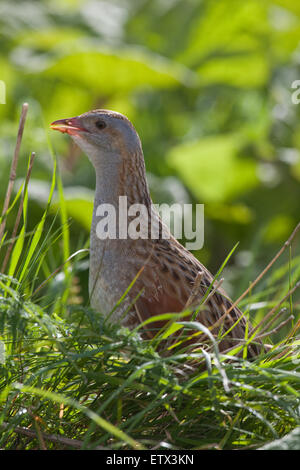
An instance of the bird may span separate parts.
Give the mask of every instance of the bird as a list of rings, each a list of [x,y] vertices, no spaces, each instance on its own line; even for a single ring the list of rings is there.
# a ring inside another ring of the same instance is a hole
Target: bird
[[[146,175],[145,161],[141,141],[135,128],[128,118],[119,112],[103,109],[95,109],[71,118],[61,119],[52,122],[51,129],[67,133],[86,155],[95,169],[96,181],[94,204],[90,236],[89,292],[91,307],[102,314],[112,322],[117,322],[131,329],[144,325],[142,332],[144,338],[153,338],[161,328],[167,324],[167,319],[155,321],[155,317],[170,313],[179,314],[188,308],[192,312],[188,318],[196,321],[218,341],[218,347],[220,351],[226,352],[245,342],[245,336],[251,337],[252,325],[205,266],[172,235],[169,229],[161,219],[152,202]],[[140,213],[140,223],[144,222],[144,232],[138,237],[121,236],[120,197],[126,198],[127,208],[138,204],[146,209]],[[99,237],[99,221],[104,219],[99,216],[99,207],[106,208],[113,207],[117,215],[114,220],[116,225],[115,236]],[[209,347],[209,334],[197,334],[187,335],[187,344],[192,344],[196,347]],[[261,343],[255,340],[246,345],[249,359],[260,354]],[[158,236],[153,237],[149,220],[158,228]],[[174,342],[180,338],[180,333],[176,332]]]

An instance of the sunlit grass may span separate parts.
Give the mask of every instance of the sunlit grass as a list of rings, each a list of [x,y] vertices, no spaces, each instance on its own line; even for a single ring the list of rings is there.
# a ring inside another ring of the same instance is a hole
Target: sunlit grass
[[[47,206],[34,231],[30,235],[26,231],[26,221],[30,211],[27,195],[27,183],[23,188],[22,223],[11,252],[6,274],[0,276],[0,447],[6,449],[62,449],[71,448],[94,449],[234,449],[257,448],[288,433],[300,424],[300,366],[298,329],[299,325],[299,304],[293,302],[292,292],[300,278],[298,258],[293,259],[290,253],[286,264],[265,273],[268,281],[264,290],[250,288],[242,299],[247,315],[252,304],[260,302],[258,313],[264,316],[274,309],[272,329],[264,339],[272,346],[254,360],[247,361],[244,342],[226,355],[219,352],[218,343],[222,338],[215,338],[201,323],[186,321],[186,314],[167,314],[145,322],[149,326],[152,320],[164,319],[167,325],[150,340],[141,340],[140,329],[130,331],[117,324],[112,324],[81,301],[74,303],[72,288],[77,272],[77,260],[88,253],[85,248],[71,254],[69,243],[69,226],[65,209],[63,188],[54,163],[54,171]],[[57,215],[61,221],[60,228],[55,227],[49,209],[54,189],[58,183],[61,210]],[[59,263],[54,271],[50,269],[49,258],[58,241],[62,243]],[[199,345],[187,348],[184,339],[192,334],[199,336]],[[20,190],[1,221],[10,213],[11,207],[21,200]],[[169,341],[173,333],[181,329],[179,341]],[[280,322],[293,314],[293,319],[282,328]],[[7,234],[1,249],[6,249],[10,242]],[[43,230],[48,219],[52,220],[49,231]],[[201,340],[206,335],[209,347],[204,348]],[[218,278],[231,254],[229,254],[217,274]],[[258,328],[258,335],[267,327],[263,322]],[[274,319],[283,306],[287,310]],[[57,288],[57,278],[63,279]]]
[[[0,281],[1,301],[1,342],[5,347],[1,367],[1,422],[6,424],[0,438],[1,447],[9,449],[20,448],[27,449],[40,447],[38,428],[47,448],[71,448],[58,437],[82,441],[82,448],[91,449],[100,446],[110,449],[147,448],[193,449],[198,448],[239,448],[258,447],[283,435],[299,425],[299,340],[292,339],[253,361],[233,357],[230,362],[220,354],[217,362],[215,352],[186,352],[178,350],[165,356],[158,353],[156,340],[141,341],[137,333],[103,322],[102,317],[86,307],[68,305],[66,318],[61,318],[58,312],[50,315],[36,304],[22,299],[22,295],[6,285],[7,278],[2,276]],[[36,438],[23,436],[20,427],[33,430]],[[54,443],[47,440],[47,435],[56,435],[59,441]]]

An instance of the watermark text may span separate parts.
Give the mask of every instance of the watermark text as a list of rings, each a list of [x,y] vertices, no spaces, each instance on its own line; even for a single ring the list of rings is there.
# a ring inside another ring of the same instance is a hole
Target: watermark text
[[[134,240],[141,239],[169,239],[171,235],[169,228],[176,239],[183,241],[189,251],[202,249],[204,242],[204,204],[196,204],[193,208],[193,204],[174,204],[170,205],[166,204],[156,205],[153,204],[150,208],[144,205],[139,203],[128,205],[127,200],[127,196],[119,196],[118,206],[108,203],[101,204],[97,207],[95,212],[96,220],[96,234],[98,238],[102,240],[111,239],[130,239]]]

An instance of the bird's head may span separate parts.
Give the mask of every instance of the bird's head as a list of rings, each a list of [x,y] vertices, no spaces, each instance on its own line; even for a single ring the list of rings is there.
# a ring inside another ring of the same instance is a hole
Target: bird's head
[[[96,168],[102,159],[115,159],[116,162],[128,157],[132,153],[140,150],[141,146],[140,140],[131,122],[122,114],[112,111],[99,109],[91,111],[72,118],[63,119],[55,121],[51,124],[51,128],[59,131],[63,133],[68,133],[76,143],[88,156]]]

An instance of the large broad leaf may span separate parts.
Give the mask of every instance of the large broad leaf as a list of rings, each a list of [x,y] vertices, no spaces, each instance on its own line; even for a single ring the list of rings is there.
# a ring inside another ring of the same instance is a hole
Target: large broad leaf
[[[167,157],[170,166],[177,171],[187,186],[201,202],[220,202],[227,201],[247,191],[252,188],[257,184],[256,167],[254,160],[237,155],[245,141],[238,135],[222,135],[220,136],[207,137],[194,142],[180,145],[172,149]]]
[[[230,0],[218,0],[218,2],[208,2],[204,15],[199,15],[189,33],[189,42],[187,47],[181,57],[187,63],[192,63],[200,57],[205,57],[218,51],[230,52],[231,51],[248,51],[257,49],[261,44],[262,34],[266,34],[268,30],[268,8],[264,3],[259,0]]]
[[[125,48],[121,50],[97,49],[92,49],[66,54],[60,57],[43,72],[45,76],[58,78],[61,81],[74,85],[78,85],[85,86],[97,93],[108,94],[118,92],[127,92],[140,87],[151,87],[166,88],[180,84],[189,85],[195,84],[195,75],[186,68],[166,59],[154,54],[145,53],[143,50],[135,48]]]
[[[204,83],[225,83],[236,86],[260,86],[266,83],[269,76],[270,65],[266,53],[265,38],[270,29],[268,19],[268,8],[259,0],[230,0],[218,0],[218,2],[207,2],[205,14],[199,16],[189,33],[188,45],[185,51],[179,55],[179,60],[196,69]]]
[[[262,54],[254,53],[239,53],[220,57],[216,57],[207,61],[197,69],[201,77],[201,81],[203,84],[222,83],[240,87],[255,87],[263,85],[267,80],[269,76],[269,66],[265,58]]]

